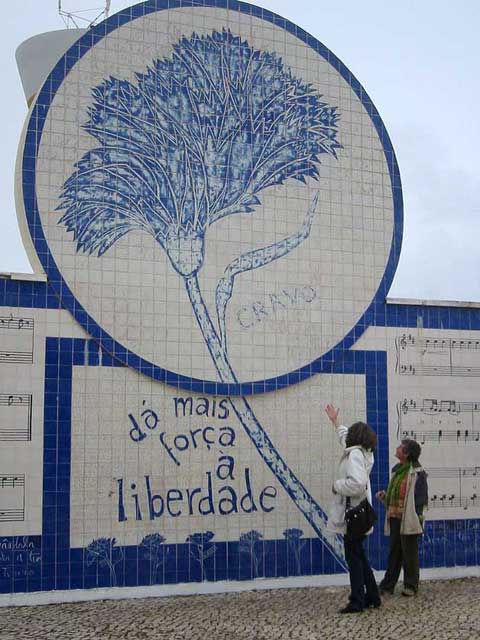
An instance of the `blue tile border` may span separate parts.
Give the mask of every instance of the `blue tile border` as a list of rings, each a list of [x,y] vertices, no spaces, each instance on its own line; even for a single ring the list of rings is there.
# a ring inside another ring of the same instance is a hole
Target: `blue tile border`
[[[62,309],[59,298],[52,289],[48,287],[47,283],[38,281],[15,280],[8,278],[0,278],[0,307],[7,306],[25,308],[50,309]]]

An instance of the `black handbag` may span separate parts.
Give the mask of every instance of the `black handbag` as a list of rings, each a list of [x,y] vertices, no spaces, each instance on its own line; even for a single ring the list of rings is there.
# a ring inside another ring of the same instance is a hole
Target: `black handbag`
[[[378,518],[374,509],[366,497],[357,505],[351,508],[351,502],[350,497],[346,497],[346,503],[345,520],[347,528],[347,536],[353,539],[361,539],[373,526]]]

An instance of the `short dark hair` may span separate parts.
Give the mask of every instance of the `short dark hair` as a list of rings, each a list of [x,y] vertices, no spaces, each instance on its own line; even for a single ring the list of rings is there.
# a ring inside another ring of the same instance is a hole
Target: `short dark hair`
[[[403,449],[408,461],[413,463],[417,463],[421,454],[421,448],[420,444],[416,441],[412,439],[403,439],[401,442]]]
[[[361,422],[356,422],[349,427],[346,439],[346,447],[357,446],[362,446],[364,449],[374,451],[377,444],[377,436],[371,427],[365,423]]]

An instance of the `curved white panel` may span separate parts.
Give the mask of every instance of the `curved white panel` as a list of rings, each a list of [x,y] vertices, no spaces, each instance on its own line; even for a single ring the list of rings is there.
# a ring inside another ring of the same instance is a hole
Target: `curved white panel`
[[[36,35],[23,42],[17,49],[15,56],[26,99],[29,104],[58,60],[83,34],[87,30],[81,29],[64,29],[44,33]]]

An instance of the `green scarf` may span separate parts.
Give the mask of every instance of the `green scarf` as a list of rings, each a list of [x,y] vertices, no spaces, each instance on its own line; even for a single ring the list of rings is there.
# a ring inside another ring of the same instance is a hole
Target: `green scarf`
[[[386,507],[393,503],[398,502],[399,498],[399,494],[401,485],[406,476],[409,472],[411,467],[411,462],[406,462],[399,467],[395,472],[390,481],[387,489],[386,498]]]

